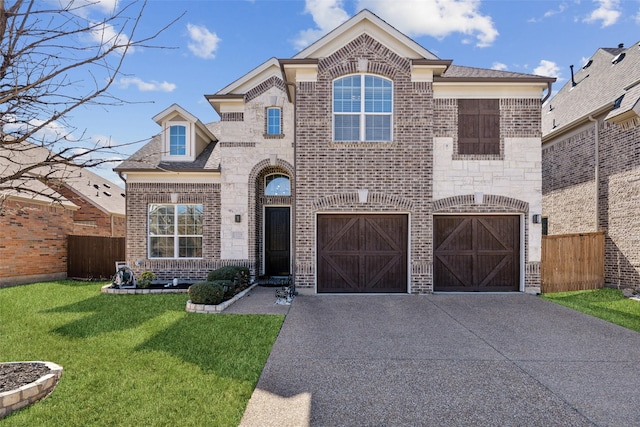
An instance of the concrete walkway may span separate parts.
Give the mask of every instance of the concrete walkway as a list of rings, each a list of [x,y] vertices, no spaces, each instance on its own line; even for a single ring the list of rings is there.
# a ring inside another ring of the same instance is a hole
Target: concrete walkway
[[[640,334],[525,294],[493,295],[441,295],[422,296],[298,296],[293,303],[242,420],[241,426],[628,426],[640,425]]]

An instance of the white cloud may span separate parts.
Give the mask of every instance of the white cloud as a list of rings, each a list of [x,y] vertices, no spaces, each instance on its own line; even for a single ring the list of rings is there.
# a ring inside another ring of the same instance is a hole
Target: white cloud
[[[176,84],[167,82],[166,81],[160,82],[154,81],[146,82],[141,79],[137,77],[123,77],[118,80],[117,84],[120,88],[127,89],[131,85],[136,86],[140,91],[145,92],[155,91],[158,92],[171,92],[176,89]]]
[[[102,147],[109,148],[118,146],[118,144],[112,137],[98,134],[90,136],[90,140],[96,148],[97,147]]]
[[[75,141],[75,138],[70,130],[60,123],[55,121],[46,124],[40,130],[34,130],[46,122],[39,119],[32,119],[27,122],[18,122],[15,117],[5,118],[6,122],[2,128],[2,132],[9,134],[19,134],[17,135],[31,134],[29,140],[33,142],[37,142],[52,143],[58,141]]]
[[[68,8],[78,15],[86,18],[93,9],[104,14],[113,14],[118,8],[119,0],[49,0],[49,3],[55,4],[57,7],[64,8]]]
[[[294,40],[294,44],[297,49],[303,49],[313,42],[344,22],[349,19],[349,16],[343,8],[343,4],[342,0],[305,0],[305,13],[311,14],[317,28],[304,30],[300,32],[296,40]]]
[[[640,8],[637,13],[634,17],[635,22],[640,25]]]
[[[221,40],[215,33],[211,33],[205,26],[194,25],[189,23],[187,26],[188,33],[191,40],[188,44],[188,49],[197,57],[205,59],[211,59],[215,58],[215,53]]]
[[[607,27],[616,23],[621,15],[620,8],[620,0],[594,0],[594,3],[599,4],[599,7],[593,11],[591,13],[584,21],[590,23],[601,21],[601,27]]]
[[[358,0],[358,8],[366,8],[381,16],[398,30],[411,36],[430,36],[438,38],[443,38],[453,33],[458,33],[475,37],[476,46],[481,47],[491,46],[499,34],[490,16],[481,14],[480,9],[481,2],[477,0],[411,0],[401,1],[375,0]]]
[[[557,14],[560,14],[565,11],[568,7],[569,6],[565,3],[561,3],[558,7],[558,9],[552,9],[545,12],[544,16],[545,18],[550,17]]]
[[[112,25],[105,23],[92,22],[91,24],[93,28],[90,34],[92,39],[96,42],[105,45],[110,48],[115,45],[121,46],[125,46],[130,43],[128,36],[122,32],[118,32]],[[127,49],[127,53],[133,53],[135,49],[132,46]],[[116,49],[120,53],[124,53],[124,47]]]
[[[552,77],[559,78],[560,74],[560,68],[555,62],[547,60],[541,60],[539,65],[533,70],[533,74],[541,76]]]
[[[503,63],[498,62],[494,62],[491,67],[491,69],[500,71],[504,71],[508,69],[507,65]]]

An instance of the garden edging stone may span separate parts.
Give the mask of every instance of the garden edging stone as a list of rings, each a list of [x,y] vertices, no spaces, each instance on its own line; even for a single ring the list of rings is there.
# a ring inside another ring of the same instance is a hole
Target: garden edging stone
[[[254,284],[249,287],[236,295],[232,298],[217,305],[195,304],[188,300],[186,304],[186,312],[209,314],[215,314],[221,312],[234,303],[246,295],[250,291],[259,284]]]

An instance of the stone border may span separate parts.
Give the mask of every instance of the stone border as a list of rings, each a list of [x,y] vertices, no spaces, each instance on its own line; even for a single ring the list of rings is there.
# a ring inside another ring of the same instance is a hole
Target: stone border
[[[188,289],[175,289],[167,288],[159,289],[137,288],[126,288],[122,289],[118,288],[111,288],[111,285],[106,285],[101,288],[101,292],[107,294],[169,294],[188,293]]]
[[[53,362],[31,361],[25,362],[2,362],[8,364],[37,363],[46,365],[51,371],[34,382],[25,385],[17,389],[0,393],[0,420],[13,412],[38,401],[44,398],[51,393],[57,384],[61,376],[63,368]]]
[[[189,299],[186,304],[186,312],[209,314],[216,314],[221,312],[247,294],[251,290],[259,284],[255,283],[246,289],[236,295],[232,298],[217,305],[194,304]]]

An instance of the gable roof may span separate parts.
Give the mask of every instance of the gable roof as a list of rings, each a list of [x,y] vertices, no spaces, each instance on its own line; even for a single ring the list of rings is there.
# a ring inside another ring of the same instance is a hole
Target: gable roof
[[[60,201],[63,205],[70,203],[52,188],[34,178],[39,177],[47,177],[51,184],[60,184],[67,187],[100,210],[108,214],[125,216],[125,190],[114,183],[87,169],[77,166],[54,163],[50,166],[42,166],[34,169],[27,174],[32,178],[26,179],[18,179],[12,182],[13,189],[2,192],[9,196],[18,197],[39,202],[51,202],[51,198]],[[29,165],[37,165],[52,157],[56,154],[44,147],[22,141],[17,149],[8,150],[8,156],[0,156],[0,168],[4,174],[13,173]],[[32,191],[20,191],[21,188]]]
[[[342,47],[352,40],[365,33],[373,37],[392,51],[396,52],[399,56],[411,59],[439,59],[438,57],[367,9],[363,10],[294,56],[292,59],[320,58],[329,56],[336,50],[336,46]]]
[[[573,81],[568,81],[543,109],[542,120],[543,140],[547,140],[570,129],[579,124],[587,121],[590,115],[594,116],[607,113],[606,120],[638,116],[634,109],[638,109],[638,101],[640,101],[640,92],[637,88],[640,83],[640,43],[634,43],[630,48],[599,48],[585,65],[574,73]],[[613,111],[616,101],[622,97],[620,105]]]

